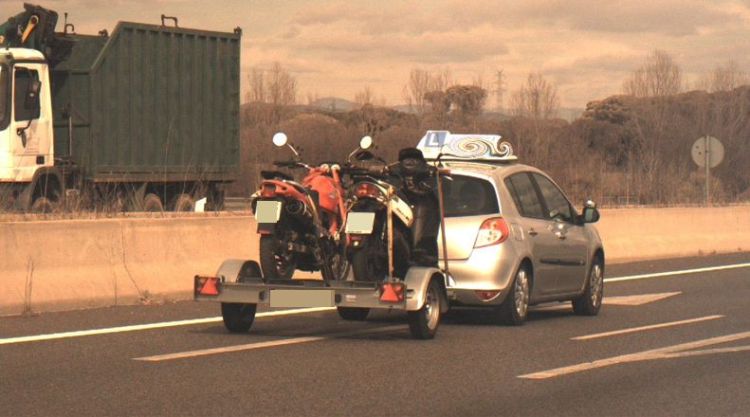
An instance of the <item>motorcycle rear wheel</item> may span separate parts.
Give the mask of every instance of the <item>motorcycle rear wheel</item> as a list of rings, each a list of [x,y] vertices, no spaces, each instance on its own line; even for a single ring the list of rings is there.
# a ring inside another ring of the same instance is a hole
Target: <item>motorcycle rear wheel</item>
[[[260,262],[264,278],[271,280],[286,280],[291,279],[296,268],[296,255],[287,249],[283,243],[275,236],[267,235],[269,236],[261,236],[260,241]]]

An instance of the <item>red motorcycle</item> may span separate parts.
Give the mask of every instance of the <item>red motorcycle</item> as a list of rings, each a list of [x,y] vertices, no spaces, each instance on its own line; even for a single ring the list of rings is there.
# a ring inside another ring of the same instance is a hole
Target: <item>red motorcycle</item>
[[[296,149],[288,142],[285,133],[277,133],[273,138],[273,143],[278,147],[288,146],[295,156],[291,161],[273,162],[278,167],[307,169],[307,173],[301,183],[295,181],[291,176],[279,171],[261,171],[262,181],[259,190],[252,196],[252,204],[258,227],[257,231],[260,236],[260,262],[264,278],[274,280],[289,280],[297,269],[307,271],[321,271],[324,280],[342,280],[346,278],[349,268],[346,252],[346,239],[341,228],[346,221],[345,196],[340,177],[340,166],[336,164],[324,164],[314,167],[302,162]]]

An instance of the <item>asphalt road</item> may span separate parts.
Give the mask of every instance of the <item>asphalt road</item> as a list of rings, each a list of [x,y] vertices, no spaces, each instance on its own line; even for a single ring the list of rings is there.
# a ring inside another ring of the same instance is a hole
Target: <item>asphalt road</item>
[[[452,312],[444,321],[434,341],[412,341],[402,315],[381,313],[363,323],[342,322],[334,311],[259,317],[249,334],[229,335],[217,319],[217,304],[185,302],[166,305],[123,307],[0,319],[0,416],[152,415],[591,415],[697,416],[750,415],[750,265],[737,268],[660,276],[650,273],[749,263],[750,253],[608,266],[604,309],[597,317],[574,317],[568,303],[537,307],[524,327],[495,326],[487,312],[468,311]],[[205,318],[210,320],[158,328],[123,331],[122,326]],[[102,334],[76,337],[58,333],[113,327]],[[641,274],[647,276],[620,281],[610,279]],[[33,342],[21,337],[52,334]],[[223,351],[203,351],[223,347]]]

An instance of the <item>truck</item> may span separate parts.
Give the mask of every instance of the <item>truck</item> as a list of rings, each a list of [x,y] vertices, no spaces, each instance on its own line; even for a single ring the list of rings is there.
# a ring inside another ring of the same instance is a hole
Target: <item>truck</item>
[[[24,10],[0,25],[0,203],[5,209],[41,212],[78,208],[102,210],[153,211],[192,211],[197,200],[205,199],[207,209],[222,209],[226,186],[239,176],[239,125],[241,28],[226,33],[178,27],[178,18],[161,15],[161,25],[119,22],[110,35],[105,29],[95,35],[76,34],[74,26],[66,21],[62,32],[55,32],[59,14],[39,6],[24,3]]]

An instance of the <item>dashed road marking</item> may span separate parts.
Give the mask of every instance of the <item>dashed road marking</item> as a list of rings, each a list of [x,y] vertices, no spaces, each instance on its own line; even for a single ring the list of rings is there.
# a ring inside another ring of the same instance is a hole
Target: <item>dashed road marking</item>
[[[171,360],[193,358],[203,356],[267,348],[306,343],[319,341],[341,337],[387,332],[399,330],[403,330],[405,326],[390,326],[386,327],[371,329],[364,329],[350,332],[338,333],[326,336],[318,336],[300,337],[270,341],[213,348],[173,353],[134,358],[132,359],[137,361],[158,362]]]
[[[642,326],[599,333],[574,337],[570,340],[588,340],[626,334],[663,328],[689,324],[722,318],[726,316],[720,315],[712,315],[708,316],[690,319],[662,323]]]
[[[659,293],[647,294],[643,294],[624,296],[605,296],[603,300],[603,304],[623,306],[639,306],[682,294],[682,291],[676,292]]]
[[[723,353],[728,353],[742,351],[745,347],[735,348],[733,350],[721,349],[688,352],[689,350],[724,343],[750,338],[750,331],[738,333],[711,338],[655,349],[612,357],[544,371],[531,373],[517,376],[518,378],[539,380],[544,379],[548,379],[625,363],[630,363],[649,360],[666,359],[693,356],[700,354]]]
[[[618,277],[606,278],[603,280],[606,282],[618,282],[665,277],[680,275],[692,274],[704,272],[710,272],[714,271],[727,270],[750,267],[750,263],[739,263],[741,264],[724,265],[708,267],[671,271],[656,273],[651,273]]]

